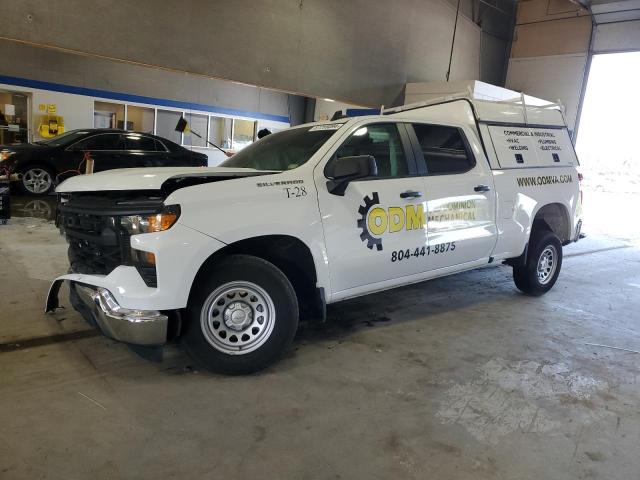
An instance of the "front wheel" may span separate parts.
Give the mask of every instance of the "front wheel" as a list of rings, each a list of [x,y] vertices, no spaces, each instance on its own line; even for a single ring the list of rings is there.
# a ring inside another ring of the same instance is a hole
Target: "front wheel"
[[[562,244],[556,235],[547,229],[533,232],[531,238],[527,258],[526,265],[514,267],[513,272],[514,281],[518,289],[530,295],[537,296],[542,295],[551,289],[557,280],[562,264]]]
[[[196,360],[210,370],[227,374],[249,374],[265,368],[277,360],[292,342],[298,326],[298,303],[293,287],[285,275],[274,265],[262,259],[247,255],[231,255],[217,262],[203,275],[204,279],[194,287],[187,309],[187,322],[182,340],[188,353]]]
[[[54,186],[54,175],[49,168],[41,166],[30,166],[21,172],[21,178],[19,183],[19,187],[22,192],[29,195],[45,195],[51,191]]]

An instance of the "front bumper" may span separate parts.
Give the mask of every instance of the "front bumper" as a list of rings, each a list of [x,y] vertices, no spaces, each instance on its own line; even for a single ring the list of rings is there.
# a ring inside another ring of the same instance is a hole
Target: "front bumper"
[[[15,173],[11,173],[13,174],[5,175],[7,174],[0,175],[0,181],[8,181],[6,180],[13,181],[17,181],[21,180],[22,176],[21,174]]]
[[[105,336],[121,342],[137,345],[161,345],[167,341],[167,335],[169,319],[167,315],[155,310],[135,310],[121,307],[109,290],[102,288],[70,281],[70,299],[73,306],[85,319],[89,323],[99,329]],[[62,280],[58,280],[52,285],[47,302],[47,311],[53,310],[57,305],[57,297]]]

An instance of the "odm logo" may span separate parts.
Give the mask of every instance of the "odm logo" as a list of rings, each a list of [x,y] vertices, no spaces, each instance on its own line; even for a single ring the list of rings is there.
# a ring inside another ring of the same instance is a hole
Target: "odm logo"
[[[371,250],[375,246],[378,251],[383,250],[381,235],[387,232],[394,233],[405,230],[409,230],[422,229],[426,223],[426,217],[423,204],[414,205],[410,204],[403,207],[389,207],[386,209],[376,205],[380,204],[378,192],[373,192],[371,198],[367,195],[364,199],[364,205],[360,206],[358,211],[361,216],[357,221],[357,225],[362,231],[360,235],[360,240],[367,243],[367,247]]]

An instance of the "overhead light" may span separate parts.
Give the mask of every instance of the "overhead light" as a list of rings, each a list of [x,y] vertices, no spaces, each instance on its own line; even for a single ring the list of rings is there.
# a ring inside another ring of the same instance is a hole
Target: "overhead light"
[[[335,100],[329,98],[325,98],[322,100],[329,102],[335,102]]]

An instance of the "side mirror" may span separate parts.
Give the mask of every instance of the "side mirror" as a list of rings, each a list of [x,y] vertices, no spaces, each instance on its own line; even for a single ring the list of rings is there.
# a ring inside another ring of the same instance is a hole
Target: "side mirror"
[[[361,156],[340,157],[342,158],[334,157],[326,166],[324,172],[325,176],[329,179],[327,183],[328,192],[335,195],[343,196],[349,183],[355,180],[377,175],[377,165],[374,157],[370,155],[359,155]]]

